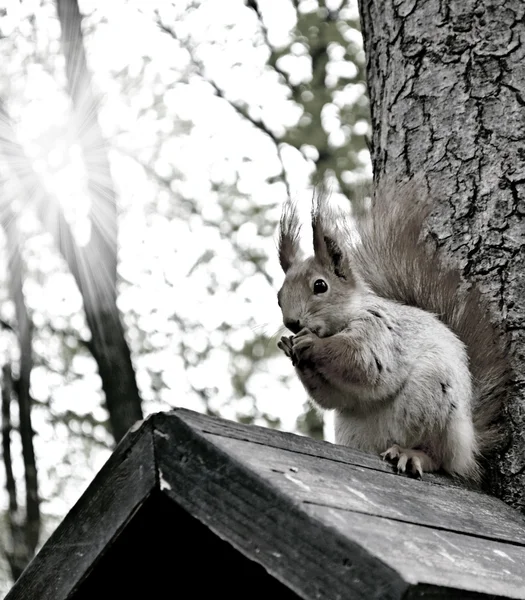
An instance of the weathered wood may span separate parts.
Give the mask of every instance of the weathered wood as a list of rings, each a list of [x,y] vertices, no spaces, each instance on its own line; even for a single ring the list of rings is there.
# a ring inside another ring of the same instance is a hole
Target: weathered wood
[[[168,496],[247,556],[263,565],[271,574],[290,587],[304,599],[362,598],[368,600],[401,598],[408,586],[394,570],[363,549],[357,541],[340,535],[308,517],[295,500],[281,493],[236,459],[230,456],[174,415],[169,418],[161,417],[154,420],[155,453],[160,475],[160,486]]]
[[[365,513],[404,522],[464,533],[489,539],[506,541],[525,545],[525,521],[520,514],[497,499],[481,493],[455,488],[449,489],[422,481],[389,473],[380,473],[374,470],[352,465],[343,465],[328,459],[321,459],[297,453],[227,438],[202,434],[218,448],[251,470],[285,495],[298,501]]]
[[[194,429],[207,433],[230,438],[248,441],[270,447],[283,449],[320,458],[324,458],[339,462],[368,468],[384,472],[393,473],[392,465],[371,454],[360,452],[350,448],[325,442],[302,436],[253,425],[249,427],[235,422],[220,418],[211,418],[203,414],[179,408],[174,414]],[[425,480],[439,485],[466,487],[461,483],[442,474],[425,474]]]
[[[293,587],[302,598],[340,597],[344,598],[423,597],[443,598],[478,597],[525,598],[525,521],[522,516],[499,500],[478,492],[409,479],[376,469],[373,457],[361,457],[356,466],[337,459],[319,458],[302,451],[301,437],[267,432],[274,445],[239,439],[243,436],[254,439],[253,430],[178,410],[172,417],[154,422],[157,461],[161,472],[161,486],[169,496],[250,557],[264,565],[270,572]],[[395,589],[384,585],[389,575],[395,578]],[[367,562],[374,557],[380,558],[383,566]],[[374,468],[361,466],[370,459]],[[347,574],[341,571],[341,563],[348,567]],[[406,590],[398,579],[399,574],[406,583]]]
[[[137,431],[128,433],[86,491],[9,592],[5,600],[65,600],[82,580],[99,557],[116,538],[155,487],[156,483],[151,424],[147,422]]]
[[[308,514],[347,537],[358,539],[364,548],[394,568],[408,581],[414,584],[422,582],[434,589],[434,594],[441,588],[441,594],[449,593],[453,589],[468,590],[499,597],[524,598],[525,547],[490,541],[476,537],[425,527],[323,506],[308,505],[304,507]]]
[[[395,475],[375,457],[298,436],[245,426],[179,409],[171,413],[154,415],[137,431],[129,434],[10,592],[5,600],[78,600],[179,595],[177,586],[191,585],[195,564],[206,574],[191,586],[198,598],[224,594],[235,600],[260,592],[264,597],[315,599],[411,600],[420,599],[525,599],[525,518],[502,502],[478,492],[447,484],[447,478],[419,481]]]

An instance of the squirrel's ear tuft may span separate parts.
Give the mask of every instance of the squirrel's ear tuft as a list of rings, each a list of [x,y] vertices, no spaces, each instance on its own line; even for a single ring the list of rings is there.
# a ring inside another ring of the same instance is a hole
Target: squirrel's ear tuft
[[[282,268],[285,273],[288,271],[291,265],[302,257],[299,241],[300,225],[297,212],[297,206],[290,201],[288,201],[284,204],[281,216],[279,230],[279,239],[278,243],[279,257],[279,261]]]
[[[345,280],[351,280],[353,279],[351,270],[347,255],[334,238],[325,236],[324,241],[325,247],[330,260],[330,267],[336,276]]]
[[[328,193],[324,187],[317,187],[312,202],[312,224],[314,253],[317,260],[324,266],[332,271],[337,277],[347,280],[354,280],[348,254],[347,242],[345,234],[345,223],[340,222],[345,220],[345,216],[334,209],[330,204],[328,198]]]
[[[327,266],[330,261],[325,242],[326,233],[326,212],[329,206],[328,201],[328,194],[324,186],[319,186],[314,189],[314,194],[312,198],[311,216],[313,239],[313,247],[315,256],[322,264]]]

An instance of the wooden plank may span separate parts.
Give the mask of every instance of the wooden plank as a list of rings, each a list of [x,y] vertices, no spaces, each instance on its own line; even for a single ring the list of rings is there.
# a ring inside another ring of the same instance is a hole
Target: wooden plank
[[[351,598],[367,600],[380,600],[401,599],[408,585],[396,572],[363,548],[359,543],[325,526],[318,520],[312,520],[294,500],[271,485],[239,460],[223,451],[197,431],[173,415],[156,415],[154,422],[155,455],[159,471],[160,487],[167,495],[248,557],[261,564],[276,578],[307,600],[332,600],[336,598]]]
[[[460,590],[455,598],[466,598],[466,591],[500,597],[521,599],[525,598],[525,547],[487,541],[477,538],[361,514],[320,506],[306,505],[305,509],[308,514],[345,536],[360,540],[363,547],[401,573],[406,580],[425,590],[425,594],[418,595],[413,589],[409,598],[447,598],[454,597],[451,590]]]
[[[350,464],[391,474],[397,477],[409,477],[395,473],[393,467],[387,462],[372,454],[362,452],[346,447],[290,433],[283,432],[259,426],[247,426],[221,418],[212,417],[185,409],[177,409],[167,414],[174,415],[195,429],[207,433],[230,438],[248,441],[270,447],[281,448],[290,451],[317,457],[325,458],[345,464]],[[425,481],[448,487],[474,488],[444,475],[428,473],[424,477]]]
[[[490,539],[525,545],[525,517],[496,498],[478,492],[433,485],[424,481],[393,476],[373,470],[306,455],[206,433],[201,433],[215,446],[236,461],[241,462],[270,485],[296,501],[322,505],[374,515],[410,523],[473,535]]]
[[[90,570],[95,562],[116,538],[122,529],[156,486],[156,474],[153,450],[152,427],[150,422],[146,422],[138,430],[128,432],[104,466],[84,493],[6,596],[5,600],[66,600]]]

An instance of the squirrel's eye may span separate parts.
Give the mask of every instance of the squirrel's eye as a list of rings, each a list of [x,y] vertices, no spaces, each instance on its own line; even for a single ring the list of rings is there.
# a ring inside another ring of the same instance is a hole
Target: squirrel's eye
[[[314,282],[313,290],[314,294],[320,294],[325,293],[328,289],[327,283],[323,280],[319,279]]]

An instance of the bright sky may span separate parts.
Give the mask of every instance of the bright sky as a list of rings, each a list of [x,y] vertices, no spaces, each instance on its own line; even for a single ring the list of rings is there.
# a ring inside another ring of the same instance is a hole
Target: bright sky
[[[119,273],[122,279],[118,303],[124,317],[146,413],[182,406],[201,411],[205,406],[191,387],[216,389],[209,406],[229,418],[251,410],[251,398],[231,402],[231,358],[218,327],[225,322],[232,326],[229,343],[240,350],[259,330],[276,335],[281,319],[275,296],[282,279],[275,251],[275,237],[259,235],[258,223],[245,222],[241,215],[253,205],[264,207],[262,221],[276,223],[286,192],[282,182],[268,183],[282,171],[274,143],[244,120],[224,101],[216,97],[211,86],[193,74],[188,53],[153,24],[152,10],[158,7],[165,23],[171,23],[180,38],[190,38],[207,77],[212,78],[231,100],[245,103],[252,117],[261,119],[278,135],[302,116],[272,72],[265,67],[267,53],[261,42],[256,19],[240,0],[202,0],[200,10],[188,13],[184,2],[126,0],[81,0],[89,65],[102,99],[99,119],[106,138],[112,140],[111,167],[119,195]],[[0,67],[0,97],[9,99],[9,110],[18,123],[17,132],[49,192],[58,196],[81,244],[89,234],[86,217],[89,204],[80,149],[67,120],[68,101],[63,92],[63,58],[47,69],[45,57],[58,52],[59,27],[53,2],[0,0],[7,13],[0,20],[0,31],[9,38],[11,60]],[[63,331],[66,344],[75,345],[72,333],[87,336],[79,292],[48,235],[42,234],[32,212],[26,212],[22,226],[30,237],[23,250],[31,274],[23,288],[36,325],[35,354],[46,358],[46,364],[36,363],[32,379],[32,393],[38,402],[51,398],[54,415],[71,410],[105,419],[94,361],[85,353],[76,353],[69,367],[74,376],[62,375],[67,363],[61,343],[46,326]],[[63,516],[107,458],[109,450],[82,442],[63,425],[52,421],[46,408],[33,410],[44,514]],[[280,419],[284,430],[294,430],[296,418],[302,411],[306,397],[286,358],[279,356],[261,362],[249,382],[249,391],[257,396],[258,409]],[[226,221],[237,216],[242,222],[235,238],[240,247],[270,256],[267,271],[274,281],[273,287],[247,263],[238,260],[228,237],[206,223]],[[295,17],[289,2],[260,1],[272,44],[287,44]],[[309,198],[308,179],[313,164],[295,149],[285,148],[283,158],[294,198]],[[284,66],[297,82],[308,76],[307,64],[299,51]],[[211,346],[208,358],[189,368],[181,358],[180,339],[195,353]],[[0,316],[10,320],[13,312],[5,285],[0,285]],[[329,109],[325,120],[336,145],[340,135],[340,123]],[[337,104],[353,103],[362,91],[350,88],[336,98]],[[229,197],[214,188],[217,183],[236,185],[243,196]],[[17,355],[10,338],[1,336],[0,357]],[[183,213],[180,197],[194,200],[200,216]],[[156,171],[169,185],[159,187],[139,162]],[[349,67],[336,59],[329,74],[334,78]],[[35,46],[25,40],[33,35],[26,15],[35,13]],[[190,326],[186,337],[172,318],[175,313]],[[103,442],[109,439],[102,427],[90,432]],[[154,378],[161,377],[164,385],[157,392]],[[235,293],[228,291],[232,280],[239,283]],[[0,508],[5,508],[6,496],[1,494]],[[210,272],[216,277],[210,293]],[[13,453],[21,455],[15,439]],[[0,258],[5,266],[5,250]]]

